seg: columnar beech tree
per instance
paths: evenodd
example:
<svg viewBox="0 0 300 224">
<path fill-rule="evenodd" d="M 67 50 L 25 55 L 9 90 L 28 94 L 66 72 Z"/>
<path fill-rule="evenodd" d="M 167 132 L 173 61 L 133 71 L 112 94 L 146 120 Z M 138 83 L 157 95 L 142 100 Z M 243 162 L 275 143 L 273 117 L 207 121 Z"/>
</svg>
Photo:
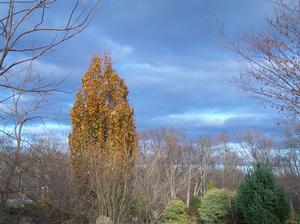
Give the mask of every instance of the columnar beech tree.
<svg viewBox="0 0 300 224">
<path fill-rule="evenodd" d="M 82 87 L 77 94 L 75 103 L 71 111 L 72 131 L 69 137 L 69 142 L 71 154 L 71 160 L 75 175 L 80 187 L 84 187 L 85 192 L 88 186 L 97 196 L 98 204 L 94 206 L 104 208 L 102 214 L 109 216 L 116 222 L 122 211 L 121 207 L 117 209 L 111 204 L 102 204 L 106 201 L 115 201 L 115 207 L 125 202 L 129 174 L 134 164 L 136 156 L 136 134 L 134 117 L 134 113 L 128 102 L 128 89 L 123 79 L 119 77 L 117 73 L 112 67 L 111 58 L 107 56 L 100 57 L 96 55 L 92 60 L 91 64 L 88 70 L 84 75 L 82 79 Z"/>
<path fill-rule="evenodd" d="M 128 90 L 124 80 L 113 70 L 111 60 L 109 56 L 99 57 L 95 55 L 88 70 L 82 78 L 82 87 L 77 94 L 76 100 L 71 112 L 72 127 L 72 131 L 69 138 L 70 150 L 71 150 L 73 167 L 78 171 L 85 165 L 82 164 L 84 156 L 92 151 L 98 151 L 109 150 L 111 155 L 120 159 L 134 159 L 136 154 L 136 135 L 135 128 L 134 113 L 127 100 Z"/>
</svg>

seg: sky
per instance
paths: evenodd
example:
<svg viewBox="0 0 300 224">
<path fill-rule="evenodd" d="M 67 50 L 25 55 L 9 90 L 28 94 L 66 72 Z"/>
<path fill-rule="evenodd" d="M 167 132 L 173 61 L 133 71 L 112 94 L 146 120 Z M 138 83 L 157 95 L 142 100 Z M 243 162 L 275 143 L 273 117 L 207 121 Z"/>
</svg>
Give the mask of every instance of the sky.
<svg viewBox="0 0 300 224">
<path fill-rule="evenodd" d="M 68 74 L 68 78 L 61 87 L 70 93 L 53 95 L 43 112 L 60 115 L 57 119 L 46 119 L 44 124 L 38 123 L 31 124 L 24 129 L 28 132 L 39 133 L 48 130 L 66 138 L 70 130 L 70 121 L 69 114 L 75 98 L 76 93 L 80 87 L 82 76 L 87 69 L 93 55 L 109 52 L 112 57 L 115 69 L 125 81 L 129 89 L 129 101 L 135 112 L 136 122 L 138 131 L 163 127 L 175 127 L 185 130 L 187 136 L 192 138 L 204 135 L 209 135 L 222 132 L 239 133 L 246 129 L 255 129 L 271 135 L 279 132 L 276 126 L 277 120 L 281 117 L 267 105 L 250 97 L 233 82 L 243 70 L 243 64 L 238 56 L 228 49 L 223 47 L 225 41 L 220 38 L 220 31 L 224 30 L 227 37 L 231 38 L 250 30 L 259 31 L 265 28 L 264 17 L 273 15 L 271 1 L 263 0 L 150 0 L 102 0 L 92 21 L 86 30 L 37 61 L 36 65 L 43 74 L 60 79 Z M 69 9 L 67 4 L 53 12 L 59 17 Z"/>
</svg>

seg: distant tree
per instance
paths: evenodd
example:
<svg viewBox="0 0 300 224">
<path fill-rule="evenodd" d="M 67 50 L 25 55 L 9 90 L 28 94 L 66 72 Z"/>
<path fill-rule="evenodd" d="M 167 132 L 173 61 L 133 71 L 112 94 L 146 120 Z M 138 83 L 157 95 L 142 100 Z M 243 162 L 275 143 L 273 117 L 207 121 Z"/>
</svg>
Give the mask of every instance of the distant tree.
<svg viewBox="0 0 300 224">
<path fill-rule="evenodd" d="M 86 190 L 86 186 L 91 188 L 92 194 L 97 194 L 97 206 L 102 209 L 101 213 L 110 217 L 114 222 L 118 222 L 119 217 L 124 211 L 125 197 L 128 190 L 129 173 L 135 163 L 136 155 L 136 134 L 134 117 L 134 113 L 127 100 L 128 90 L 124 80 L 120 78 L 116 72 L 112 67 L 111 58 L 108 56 L 99 57 L 95 55 L 88 70 L 82 78 L 82 86 L 77 95 L 76 100 L 71 112 L 72 126 L 72 131 L 69 137 L 69 142 L 71 154 L 71 162 L 77 179 L 77 183 Z"/>
<path fill-rule="evenodd" d="M 33 124 L 38 124 L 40 121 L 43 125 L 46 117 L 42 110 L 45 106 L 50 95 L 50 92 L 29 92 L 19 91 L 11 89 L 9 92 L 10 97 L 2 104 L 2 108 L 0 110 L 0 118 L 1 122 L 0 133 L 4 135 L 9 141 L 13 147 L 0 147 L 0 153 L 5 156 L 0 159 L 0 160 L 4 159 L 0 164 L 4 166 L 0 170 L 0 189 L 1 201 L 4 205 L 10 195 L 18 193 L 23 193 L 21 181 L 21 177 L 27 168 L 24 167 L 24 163 L 23 152 L 33 143 L 29 141 L 30 132 L 28 131 L 28 127 Z M 21 89 L 29 85 L 34 86 L 40 86 L 41 81 L 29 65 L 26 70 L 18 80 L 18 84 L 15 84 L 15 87 Z M 10 84 L 10 83 L 7 79 L 5 83 Z"/>
<path fill-rule="evenodd" d="M 193 195 L 200 198 L 203 197 L 207 189 L 208 180 L 208 176 L 212 171 L 214 168 L 216 162 L 215 153 L 214 143 L 212 139 L 209 137 L 201 137 L 195 144 L 192 156 L 191 157 L 192 164 L 194 177 L 194 184 Z"/>
<path fill-rule="evenodd" d="M 159 222 L 165 209 L 165 203 L 172 198 L 175 199 L 179 197 L 186 202 L 188 201 L 188 192 L 192 192 L 191 186 L 194 186 L 194 176 L 193 172 L 195 171 L 189 168 L 197 166 L 196 162 L 192 163 L 190 158 L 193 156 L 190 143 L 185 140 L 183 133 L 181 130 L 170 128 L 163 128 L 155 130 L 150 130 L 140 133 L 139 138 L 139 154 L 136 167 L 136 182 L 134 185 L 134 191 L 131 197 L 135 198 L 136 204 L 136 214 L 139 219 L 146 223 L 154 223 Z"/>
<path fill-rule="evenodd" d="M 233 50 L 239 54 L 244 61 L 246 66 L 245 70 L 240 76 L 238 81 L 242 88 L 248 92 L 253 96 L 263 100 L 269 103 L 278 110 L 289 112 L 293 114 L 300 114 L 300 60 L 299 42 L 300 34 L 300 0 L 293 1 L 287 0 L 276 0 L 274 5 L 275 11 L 273 18 L 266 18 L 267 27 L 263 31 L 255 33 L 248 33 L 240 37 L 235 41 L 229 41 Z"/>
<path fill-rule="evenodd" d="M 220 187 L 227 189 L 232 189 L 232 190 L 237 188 L 241 179 L 243 175 L 239 167 L 243 162 L 241 157 L 239 153 L 237 153 L 236 149 L 230 143 L 230 136 L 226 133 L 222 133 L 218 136 L 217 141 L 217 145 L 218 143 L 217 150 L 219 151 L 219 155 L 218 158 L 222 168 L 218 171 L 217 169 L 215 173 L 216 175 L 215 183 Z M 221 185 L 220 181 L 222 181 Z"/>
<path fill-rule="evenodd" d="M 268 224 L 277 224 L 284 223 L 289 216 L 290 212 L 290 208 L 289 203 L 282 189 L 276 182 L 271 169 L 262 163 L 258 163 L 252 171 L 251 169 L 243 181 L 237 193 L 236 200 L 236 204 L 239 211 L 247 223 L 252 224 L 259 224 L 263 223 Z"/>
<path fill-rule="evenodd" d="M 165 129 L 160 129 L 156 130 L 150 130 L 140 133 L 139 138 L 139 154 L 137 162 L 134 189 L 132 196 L 137 202 L 136 208 L 136 213 L 140 220 L 143 220 L 145 223 L 158 222 L 165 208 L 165 204 L 170 197 L 170 191 L 169 182 L 166 176 L 166 170 L 164 169 L 169 167 L 164 163 L 170 162 L 165 160 L 165 136 L 168 131 Z"/>
<path fill-rule="evenodd" d="M 34 140 L 28 148 L 21 156 L 25 158 L 22 164 L 24 166 L 21 179 L 24 190 L 27 196 L 28 196 L 36 202 L 48 199 L 48 203 L 54 208 L 71 213 L 70 210 L 74 208 L 74 201 L 69 200 L 75 198 L 71 178 L 71 173 L 68 154 L 66 151 L 66 147 L 65 142 L 49 134 L 45 137 L 40 137 Z"/>
<path fill-rule="evenodd" d="M 250 165 L 254 165 L 258 162 L 263 162 L 272 167 L 276 167 L 276 159 L 275 161 L 276 150 L 279 148 L 274 139 L 268 137 L 262 133 L 257 131 L 248 129 L 241 133 L 238 140 L 241 151 L 241 154 L 244 158 L 245 162 L 249 164 Z"/>
<path fill-rule="evenodd" d="M 281 146 L 281 150 L 277 153 L 276 158 L 278 166 L 278 171 L 280 174 L 279 180 L 285 191 L 289 194 L 291 202 L 292 207 L 300 214 L 300 140 L 300 122 L 296 120 L 292 120 L 287 123 L 286 127 L 284 140 Z"/>
</svg>

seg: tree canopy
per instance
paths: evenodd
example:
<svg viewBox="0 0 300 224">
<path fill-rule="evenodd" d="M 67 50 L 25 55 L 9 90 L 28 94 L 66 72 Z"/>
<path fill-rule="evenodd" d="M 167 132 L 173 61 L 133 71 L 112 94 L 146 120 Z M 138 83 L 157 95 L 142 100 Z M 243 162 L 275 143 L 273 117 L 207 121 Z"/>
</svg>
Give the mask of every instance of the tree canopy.
<svg viewBox="0 0 300 224">
<path fill-rule="evenodd" d="M 75 171 L 79 176 L 90 156 L 96 156 L 92 153 L 100 152 L 107 153 L 113 158 L 122 162 L 125 160 L 128 162 L 134 162 L 136 151 L 136 138 L 134 112 L 128 102 L 128 89 L 123 79 L 119 77 L 116 71 L 112 67 L 111 59 L 108 55 L 101 57 L 97 56 L 93 57 L 92 61 L 88 70 L 84 75 L 82 79 L 82 88 L 77 92 L 76 100 L 71 112 L 72 126 L 72 131 L 69 137 L 69 141 L 72 158 L 72 164 Z"/>
<path fill-rule="evenodd" d="M 278 224 L 283 223 L 288 218 L 290 211 L 290 207 L 284 192 L 280 186 L 276 182 L 271 169 L 262 163 L 258 163 L 252 171 L 251 169 L 243 181 L 237 193 L 236 200 L 237 207 L 247 223 L 252 224 L 259 224 L 263 223 L 268 224 Z"/>
</svg>

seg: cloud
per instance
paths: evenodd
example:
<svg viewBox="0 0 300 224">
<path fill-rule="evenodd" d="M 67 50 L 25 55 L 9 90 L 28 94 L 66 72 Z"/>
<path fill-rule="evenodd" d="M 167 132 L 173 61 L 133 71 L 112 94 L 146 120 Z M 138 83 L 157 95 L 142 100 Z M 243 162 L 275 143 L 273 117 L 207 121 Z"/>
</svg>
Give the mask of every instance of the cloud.
<svg viewBox="0 0 300 224">
<path fill-rule="evenodd" d="M 113 0 L 109 1 L 101 1 L 97 13 L 89 27 L 79 35 L 65 43 L 48 54 L 35 64 L 44 75 L 54 78 L 59 78 L 72 73 L 62 85 L 63 89 L 71 94 L 55 94 L 50 96 L 49 105 L 44 111 L 59 115 L 60 124 L 56 125 L 51 120 L 46 126 L 61 133 L 65 136 L 70 128 L 69 113 L 77 91 L 80 86 L 82 76 L 89 66 L 90 60 L 93 55 L 109 51 L 113 57 L 114 67 L 129 86 L 129 96 L 130 104 L 134 107 L 138 130 L 168 126 L 179 126 L 183 128 L 192 136 L 223 131 L 236 132 L 249 127 L 272 133 L 277 114 L 266 108 L 260 103 L 249 98 L 234 84 L 230 82 L 233 77 L 237 77 L 243 68 L 237 58 L 230 52 L 220 48 L 216 39 L 219 35 L 218 21 L 224 23 L 229 36 L 233 36 L 238 32 L 247 30 L 251 27 L 258 29 L 264 28 L 263 16 L 271 12 L 270 2 L 261 0 L 247 1 L 234 0 L 222 1 L 217 0 L 191 1 L 155 0 L 151 1 L 143 0 Z M 32 131 L 37 133 L 43 128 L 32 125 Z M 56 14 L 66 13 L 62 7 Z"/>
<path fill-rule="evenodd" d="M 58 136 L 64 136 L 68 135 L 69 132 L 70 134 L 70 126 L 68 125 L 51 122 L 48 122 L 44 124 L 39 124 L 28 126 L 24 128 L 25 135 L 31 136 L 29 135 L 38 136 L 45 136 L 49 134 L 53 135 L 54 134 Z"/>
<path fill-rule="evenodd" d="M 108 53 L 110 53 L 116 62 L 119 62 L 128 60 L 128 56 L 129 57 L 133 54 L 134 50 L 132 46 L 127 45 L 118 43 L 118 42 L 111 40 L 113 39 L 105 38 L 102 37 L 98 39 L 98 45 L 103 47 L 100 47 L 105 50 L 103 51 L 108 51 Z"/>
<path fill-rule="evenodd" d="M 185 112 L 181 114 L 169 114 L 165 116 L 157 117 L 153 118 L 152 121 L 165 122 L 171 124 L 176 124 L 187 123 L 187 122 L 195 125 L 204 124 L 210 126 L 223 126 L 227 121 L 237 119 L 249 119 L 256 118 L 260 117 L 256 114 L 252 114 L 244 113 L 246 114 L 234 113 L 221 113 L 210 111 L 212 112 L 198 112 L 192 111 L 190 112 Z"/>
</svg>

